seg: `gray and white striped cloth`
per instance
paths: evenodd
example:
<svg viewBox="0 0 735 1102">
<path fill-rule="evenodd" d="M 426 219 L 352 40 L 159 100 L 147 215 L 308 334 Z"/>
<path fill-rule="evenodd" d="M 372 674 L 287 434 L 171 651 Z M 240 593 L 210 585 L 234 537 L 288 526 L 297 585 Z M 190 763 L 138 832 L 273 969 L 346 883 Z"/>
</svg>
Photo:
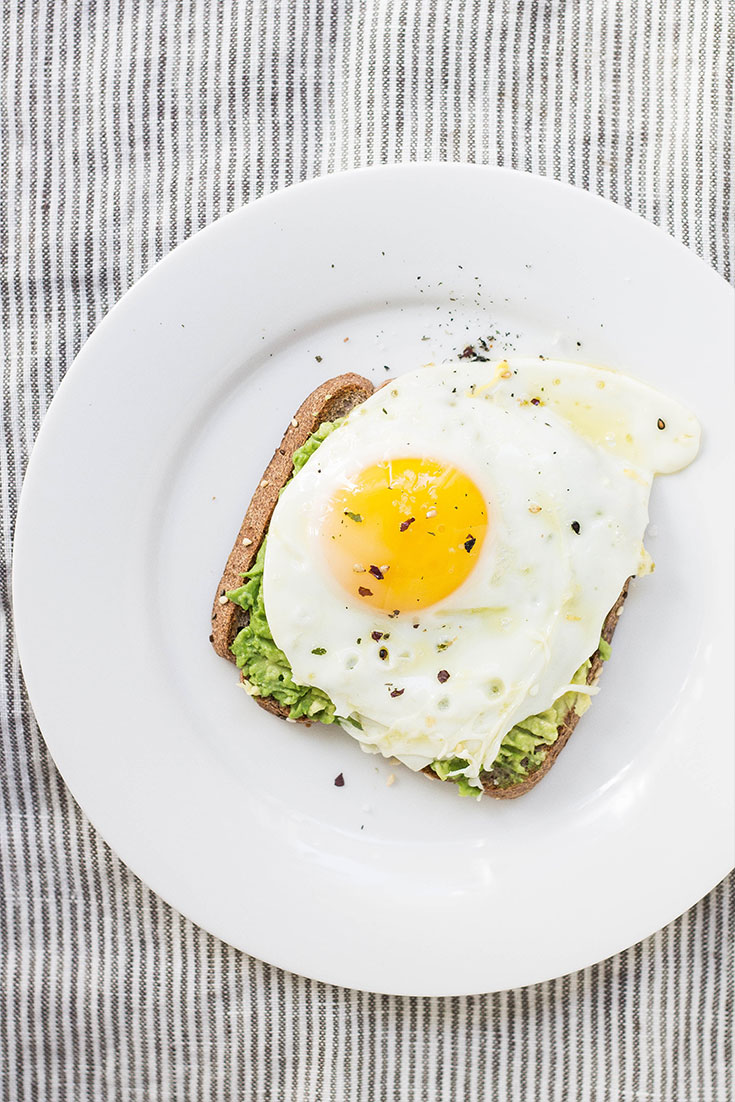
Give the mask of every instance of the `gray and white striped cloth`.
<svg viewBox="0 0 735 1102">
<path fill-rule="evenodd" d="M 52 395 L 83 341 L 128 286 L 179 242 L 226 211 L 300 178 L 376 162 L 432 159 L 480 161 L 555 176 L 618 201 L 668 230 L 729 279 L 733 271 L 732 164 L 735 8 L 726 0 L 174 0 L 5 0 L 0 6 L 0 169 L 0 303 L 4 360 L 0 489 L 4 661 L 3 672 L 0 868 L 0 1079 L 2 1100 L 359 1100 L 625 1100 L 727 1102 L 731 1095 L 732 963 L 732 876 L 665 931 L 593 968 L 537 987 L 480 997 L 443 999 L 384 997 L 338 989 L 283 973 L 222 944 L 169 908 L 124 867 L 84 818 L 49 758 L 25 695 L 12 635 L 9 576 L 14 515 L 28 455 Z"/>
</svg>

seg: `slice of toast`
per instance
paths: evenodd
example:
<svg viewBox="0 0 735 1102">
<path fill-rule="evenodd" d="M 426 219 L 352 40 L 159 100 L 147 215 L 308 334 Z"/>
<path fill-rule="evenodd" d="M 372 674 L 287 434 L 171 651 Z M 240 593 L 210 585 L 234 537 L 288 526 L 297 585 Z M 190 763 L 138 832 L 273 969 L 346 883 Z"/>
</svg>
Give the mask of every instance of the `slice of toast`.
<svg viewBox="0 0 735 1102">
<path fill-rule="evenodd" d="M 252 566 L 267 531 L 280 492 L 293 474 L 293 454 L 321 424 L 344 416 L 367 399 L 375 389 L 369 380 L 356 374 L 349 373 L 331 379 L 317 387 L 305 400 L 296 412 L 262 476 L 250 502 L 241 527 L 226 563 L 213 604 L 211 641 L 216 653 L 231 661 L 236 661 L 230 649 L 237 633 L 248 623 L 248 613 L 225 598 L 227 591 L 239 588 L 243 574 Z M 501 789 L 488 779 L 484 784 L 484 791 L 493 798 L 511 799 L 522 795 L 536 785 L 549 770 L 566 744 L 580 717 L 571 708 L 560 725 L 558 739 L 550 746 L 542 765 L 520 783 Z M 610 643 L 628 591 L 628 581 L 605 621 L 601 634 L 603 639 Z M 253 697 L 261 707 L 279 717 L 287 718 L 290 710 L 271 698 Z M 591 657 L 591 666 L 587 676 L 587 684 L 597 682 L 603 662 L 598 649 Z M 310 725 L 312 721 L 302 717 L 296 721 Z M 438 780 L 432 769 L 428 768 L 424 772 Z"/>
</svg>

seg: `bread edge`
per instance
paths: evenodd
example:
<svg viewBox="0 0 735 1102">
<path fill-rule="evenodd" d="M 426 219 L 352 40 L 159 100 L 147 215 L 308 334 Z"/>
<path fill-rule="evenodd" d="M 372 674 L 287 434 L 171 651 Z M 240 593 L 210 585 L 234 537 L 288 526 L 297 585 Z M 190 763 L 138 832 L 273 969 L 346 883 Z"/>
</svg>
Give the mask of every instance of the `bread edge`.
<svg viewBox="0 0 735 1102">
<path fill-rule="evenodd" d="M 210 641 L 216 653 L 234 663 L 235 658 L 230 649 L 236 635 L 248 623 L 248 613 L 232 602 L 225 599 L 228 591 L 238 588 L 242 583 L 242 575 L 251 568 L 266 534 L 279 494 L 293 473 L 293 455 L 322 423 L 342 417 L 366 400 L 375 390 L 371 381 L 355 373 L 346 373 L 323 382 L 309 394 L 296 411 L 271 459 L 258 482 L 218 584 L 212 608 Z M 288 711 L 271 698 L 254 697 L 256 701 L 269 712 L 287 718 Z"/>
</svg>

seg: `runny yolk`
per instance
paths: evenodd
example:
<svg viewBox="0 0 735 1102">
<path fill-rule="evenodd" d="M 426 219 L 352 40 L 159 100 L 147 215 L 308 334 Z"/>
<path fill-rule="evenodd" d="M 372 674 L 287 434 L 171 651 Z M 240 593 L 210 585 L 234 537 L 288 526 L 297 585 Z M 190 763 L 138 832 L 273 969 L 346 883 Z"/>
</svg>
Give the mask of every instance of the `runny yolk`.
<svg viewBox="0 0 735 1102">
<path fill-rule="evenodd" d="M 397 458 L 370 466 L 334 495 L 320 525 L 322 540 L 331 573 L 356 601 L 390 613 L 428 608 L 454 591 L 466 580 L 477 562 L 488 525 L 487 505 L 474 482 L 458 468 L 429 458 Z"/>
</svg>

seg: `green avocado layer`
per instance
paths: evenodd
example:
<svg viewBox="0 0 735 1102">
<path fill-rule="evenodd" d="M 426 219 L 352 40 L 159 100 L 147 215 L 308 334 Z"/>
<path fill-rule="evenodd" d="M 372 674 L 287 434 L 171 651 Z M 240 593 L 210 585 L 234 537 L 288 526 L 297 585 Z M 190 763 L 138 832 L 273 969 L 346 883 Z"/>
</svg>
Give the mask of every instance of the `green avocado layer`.
<svg viewBox="0 0 735 1102">
<path fill-rule="evenodd" d="M 271 697 L 283 706 L 289 708 L 289 718 L 296 719 L 303 717 L 330 724 L 336 721 L 334 704 L 320 688 L 297 685 L 293 680 L 291 668 L 285 655 L 275 644 L 266 618 L 263 595 L 263 571 L 266 543 L 264 538 L 252 568 L 243 576 L 244 585 L 226 594 L 229 599 L 249 613 L 249 624 L 236 635 L 231 648 L 238 667 L 243 671 L 248 691 L 253 696 Z M 328 435 L 343 422 L 339 420 L 322 424 L 293 455 L 294 473 L 299 471 Z"/>
<path fill-rule="evenodd" d="M 293 681 L 291 668 L 285 655 L 275 644 L 266 617 L 263 596 L 263 571 L 266 543 L 264 538 L 252 568 L 243 575 L 244 585 L 227 593 L 228 598 L 249 613 L 249 624 L 237 634 L 231 648 L 238 666 L 243 672 L 247 691 L 254 696 L 270 697 L 289 710 L 289 719 L 305 718 L 329 724 L 338 721 L 332 701 L 320 688 L 298 685 Z M 508 732 L 490 769 L 482 777 L 503 789 L 525 779 L 541 765 L 550 747 L 556 740 L 561 721 L 572 708 L 580 715 L 590 706 L 589 695 L 570 691 L 563 695 L 545 712 L 529 717 Z M 469 765 L 463 758 L 432 762 L 431 768 L 441 779 L 455 781 L 462 795 L 478 796 L 478 791 L 460 771 Z M 322 424 L 293 455 L 294 473 L 298 472 L 322 443 L 343 421 L 339 420 Z M 584 685 L 591 663 L 588 659 L 576 672 L 570 683 Z M 610 656 L 610 645 L 601 639 L 599 649 L 603 661 Z"/>
</svg>

